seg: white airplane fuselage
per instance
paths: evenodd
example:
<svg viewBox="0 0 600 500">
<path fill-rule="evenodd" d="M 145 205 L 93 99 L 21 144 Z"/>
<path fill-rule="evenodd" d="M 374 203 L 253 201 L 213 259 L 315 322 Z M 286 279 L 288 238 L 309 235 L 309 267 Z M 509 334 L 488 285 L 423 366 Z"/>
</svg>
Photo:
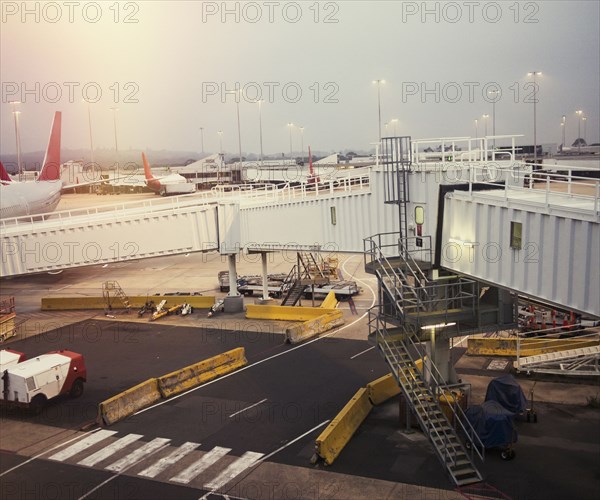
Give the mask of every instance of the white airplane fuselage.
<svg viewBox="0 0 600 500">
<path fill-rule="evenodd" d="M 60 201 L 61 195 L 62 181 L 34 181 L 32 182 L 15 182 L 0 185 L 0 218 L 4 218 L 24 216 L 39 214 L 53 211 Z"/>
</svg>

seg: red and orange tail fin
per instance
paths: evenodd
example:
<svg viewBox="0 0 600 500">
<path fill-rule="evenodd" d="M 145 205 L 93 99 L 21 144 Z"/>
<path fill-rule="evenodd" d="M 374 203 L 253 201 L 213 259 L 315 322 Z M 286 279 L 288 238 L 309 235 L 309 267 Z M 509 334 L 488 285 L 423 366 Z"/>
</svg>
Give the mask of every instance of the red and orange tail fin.
<svg viewBox="0 0 600 500">
<path fill-rule="evenodd" d="M 12 180 L 5 169 L 1 161 L 0 164 L 0 181 L 4 183 L 11 182 L 12 182 Z"/>
<path fill-rule="evenodd" d="M 38 177 L 38 181 L 53 181 L 60 180 L 60 160 L 61 138 L 61 111 L 56 111 L 54 117 L 53 124 L 51 130 L 48 146 L 40 174 Z"/>
<path fill-rule="evenodd" d="M 143 166 L 146 180 L 154 180 L 154 178 L 151 172 L 150 166 L 145 154 L 145 153 L 142 152 L 142 154 Z"/>
</svg>

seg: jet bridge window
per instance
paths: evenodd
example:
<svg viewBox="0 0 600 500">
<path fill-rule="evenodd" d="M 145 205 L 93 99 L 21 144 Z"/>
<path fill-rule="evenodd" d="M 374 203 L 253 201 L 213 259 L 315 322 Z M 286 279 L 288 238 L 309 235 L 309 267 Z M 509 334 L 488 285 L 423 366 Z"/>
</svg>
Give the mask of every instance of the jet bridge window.
<svg viewBox="0 0 600 500">
<path fill-rule="evenodd" d="M 510 236 L 510 247 L 517 250 L 522 249 L 522 223 L 513 221 L 511 221 Z"/>
</svg>

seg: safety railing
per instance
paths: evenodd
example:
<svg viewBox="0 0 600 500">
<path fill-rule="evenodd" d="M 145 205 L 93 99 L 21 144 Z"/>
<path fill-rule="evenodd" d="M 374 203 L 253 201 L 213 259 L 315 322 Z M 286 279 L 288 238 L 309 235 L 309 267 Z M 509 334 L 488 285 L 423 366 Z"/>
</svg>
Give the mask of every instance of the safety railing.
<svg viewBox="0 0 600 500">
<path fill-rule="evenodd" d="M 445 283 L 431 282 L 426 276 L 413 255 L 419 251 L 424 259 L 421 263 L 431 263 L 430 237 L 423 237 L 423 249 L 416 246 L 417 237 L 399 238 L 397 231 L 375 235 L 364 239 L 364 250 L 365 268 L 377 266 L 376 273 L 394 306 L 390 309 L 385 300 L 379 305 L 381 314 L 394 318 L 409 321 L 415 325 L 429 320 L 434 312 L 437 321 L 451 322 L 456 320 L 458 314 L 463 319 L 475 320 L 479 301 L 477 281 L 461 277 Z"/>
<path fill-rule="evenodd" d="M 411 338 L 415 334 L 402 326 L 403 336 L 391 338 L 384 322 L 374 312 L 372 307 L 369 311 L 369 327 L 375 330 L 376 345 L 384 345 L 388 352 L 397 354 L 394 359 L 399 366 L 401 357 L 407 357 L 411 360 L 408 369 L 400 370 L 406 380 L 410 379 L 412 383 L 403 385 L 398 365 L 394 368 L 398 369 L 398 381 L 413 405 L 423 410 L 423 413 L 428 413 L 428 409 L 423 403 L 422 394 L 415 389 L 420 382 L 422 386 L 427 386 L 436 402 L 445 397 L 447 402 L 455 386 L 449 386 L 435 364 L 413 353 L 420 353 L 420 349 Z M 471 446 L 467 448 L 473 461 L 475 453 L 483 462 L 485 455 L 485 447 L 460 405 L 447 404 L 453 417 L 448 420 L 454 422 L 454 428 L 459 431 Z M 440 431 L 428 418 L 427 420 L 420 418 L 419 412 L 415 412 L 425 430 L 429 434 L 433 434 L 443 443 L 451 445 L 450 435 L 444 431 L 440 435 Z M 441 446 L 445 451 L 443 458 L 449 458 L 454 459 L 458 453 L 455 451 L 453 455 L 450 450 L 456 450 L 451 446 Z M 416 368 L 416 359 L 420 359 L 423 367 L 421 373 Z M 402 345 L 402 350 L 397 346 Z M 388 363 L 393 367 L 393 363 Z"/>
<path fill-rule="evenodd" d="M 519 148 L 516 144 L 516 139 L 523 135 L 497 135 L 474 138 L 470 137 L 447 137 L 412 140 L 412 157 L 414 163 L 437 162 L 443 164 L 450 163 L 500 161 L 512 161 L 518 156 Z M 510 144 L 499 150 L 496 146 L 497 142 Z"/>
<path fill-rule="evenodd" d="M 191 206 L 212 204 L 224 201 L 231 201 L 242 204 L 257 204 L 296 201 L 323 196 L 346 195 L 353 192 L 363 192 L 370 189 L 370 174 L 366 173 L 310 184 L 276 186 L 271 184 L 218 185 L 209 190 L 185 195 L 96 206 L 88 208 L 72 209 L 0 220 L 0 229 L 5 230 L 18 228 L 18 230 L 31 228 L 35 224 L 43 223 L 59 227 L 72 223 L 77 218 L 98 221 L 128 216 L 135 210 L 141 213 L 147 213 L 179 209 Z"/>
</svg>

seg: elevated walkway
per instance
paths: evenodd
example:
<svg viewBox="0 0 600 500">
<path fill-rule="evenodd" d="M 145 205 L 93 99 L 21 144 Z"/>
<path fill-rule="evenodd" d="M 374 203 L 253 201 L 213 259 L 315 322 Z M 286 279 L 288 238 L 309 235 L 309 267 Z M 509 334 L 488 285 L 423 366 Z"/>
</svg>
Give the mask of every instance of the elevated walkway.
<svg viewBox="0 0 600 500">
<path fill-rule="evenodd" d="M 444 202 L 440 265 L 448 270 L 537 299 L 560 308 L 570 309 L 585 315 L 600 317 L 600 232 L 600 181 L 561 175 L 535 173 L 535 179 L 543 178 L 541 182 L 530 182 L 528 187 L 505 186 L 501 189 L 455 191 L 446 195 Z"/>
<path fill-rule="evenodd" d="M 125 261 L 134 259 L 219 249 L 218 212 L 226 209 L 216 204 L 208 204 L 195 197 L 180 197 L 154 203 L 135 203 L 117 207 L 53 213 L 31 218 L 7 219 L 2 221 L 1 243 L 2 255 L 0 270 L 3 277 L 66 269 L 75 267 Z"/>
</svg>

